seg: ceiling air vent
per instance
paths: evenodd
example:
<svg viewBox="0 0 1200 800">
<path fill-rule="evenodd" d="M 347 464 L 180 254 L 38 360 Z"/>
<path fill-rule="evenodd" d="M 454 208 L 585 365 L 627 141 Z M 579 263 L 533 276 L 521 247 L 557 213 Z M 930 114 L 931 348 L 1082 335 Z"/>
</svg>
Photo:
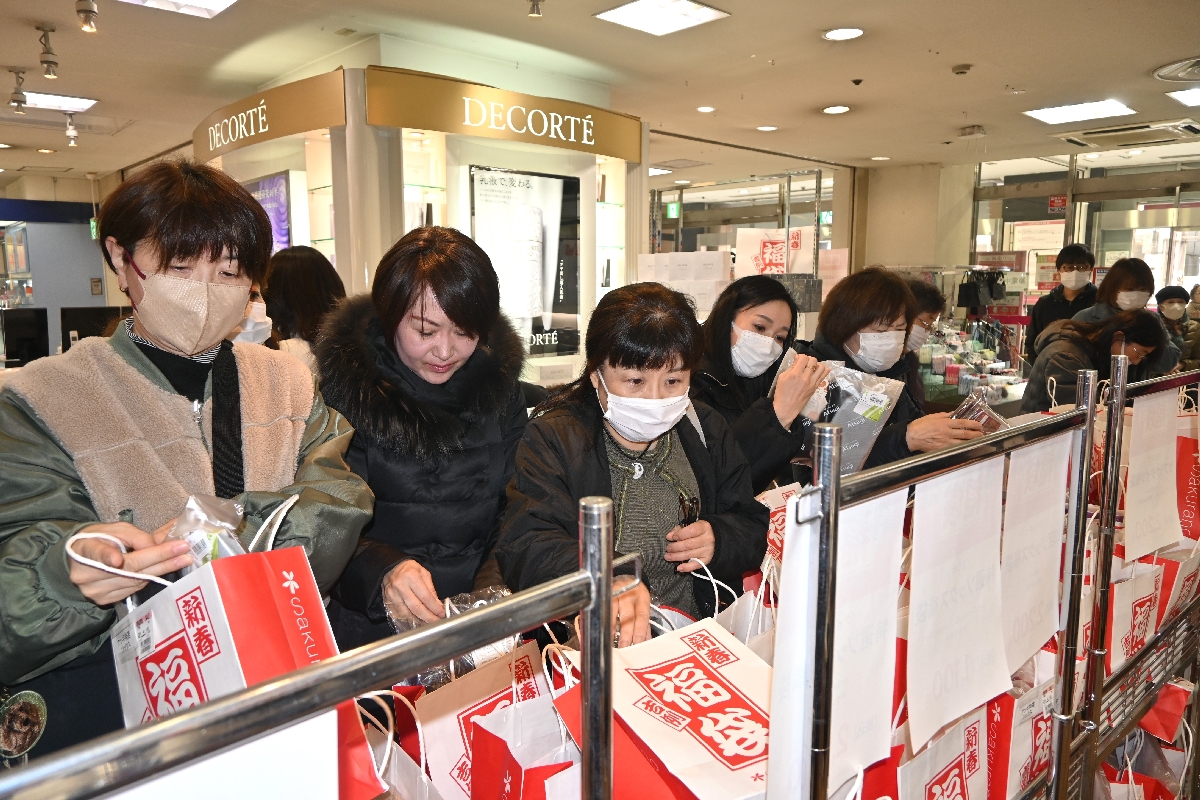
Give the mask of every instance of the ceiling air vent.
<svg viewBox="0 0 1200 800">
<path fill-rule="evenodd" d="M 1173 82 L 1191 82 L 1200 81 L 1200 57 L 1194 57 L 1166 65 L 1155 70 L 1154 76 L 1161 80 Z"/>
<path fill-rule="evenodd" d="M 1107 149 L 1200 141 L 1200 125 L 1190 119 L 1134 124 L 1129 124 L 1058 133 L 1053 135 L 1071 144 L 1085 148 Z"/>
<path fill-rule="evenodd" d="M 709 163 L 695 160 L 681 158 L 672 160 L 655 163 L 650 165 L 651 167 L 673 170 L 680 170 L 710 165 Z"/>
</svg>

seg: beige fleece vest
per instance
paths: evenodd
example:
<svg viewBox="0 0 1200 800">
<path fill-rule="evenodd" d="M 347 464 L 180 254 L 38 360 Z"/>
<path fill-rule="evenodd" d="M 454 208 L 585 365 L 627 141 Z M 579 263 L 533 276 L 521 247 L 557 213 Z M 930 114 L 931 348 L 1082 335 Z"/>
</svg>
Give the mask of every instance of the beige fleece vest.
<svg viewBox="0 0 1200 800">
<path fill-rule="evenodd" d="M 143 530 L 152 531 L 180 514 L 190 494 L 214 494 L 211 455 L 211 400 L 205 402 L 197 416 L 189 399 L 158 387 L 122 357 L 105 338 L 83 338 L 66 353 L 32 362 L 5 385 L 26 401 L 72 459 L 100 520 L 114 523 L 124 517 Z M 297 359 L 256 344 L 234 343 L 240 386 L 245 490 L 275 492 L 293 483 L 306 424 L 314 399 L 313 375 Z"/>
</svg>

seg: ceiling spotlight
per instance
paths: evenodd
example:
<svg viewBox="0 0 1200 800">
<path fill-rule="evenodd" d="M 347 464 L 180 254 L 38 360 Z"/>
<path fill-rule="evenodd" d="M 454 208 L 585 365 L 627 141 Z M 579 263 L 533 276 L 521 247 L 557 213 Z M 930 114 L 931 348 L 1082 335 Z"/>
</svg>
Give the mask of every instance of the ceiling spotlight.
<svg viewBox="0 0 1200 800">
<path fill-rule="evenodd" d="M 876 161 L 886 161 L 890 160 L 890 157 L 884 156 L 876 156 L 871 158 L 871 160 Z"/>
<path fill-rule="evenodd" d="M 542 14 L 540 6 L 540 0 L 531 0 L 530 11 L 529 9 L 528 16 L 536 18 L 540 18 Z"/>
<path fill-rule="evenodd" d="M 66 131 L 66 135 L 68 139 L 68 147 L 76 147 L 77 145 L 78 132 L 74 123 L 74 113 L 69 111 L 66 115 L 68 119 Z"/>
<path fill-rule="evenodd" d="M 756 130 L 763 132 L 771 132 L 777 130 L 777 126 L 758 126 Z"/>
<path fill-rule="evenodd" d="M 686 185 L 691 183 L 691 181 L 687 180 L 677 180 L 676 179 L 675 184 L 680 185 Z"/>
<path fill-rule="evenodd" d="M 650 166 L 648 169 L 648 175 L 651 177 L 664 175 L 672 173 L 672 170 L 664 168 Z"/>
<path fill-rule="evenodd" d="M 56 150 L 47 148 L 39 148 L 36 152 L 43 154 L 52 154 L 56 152 Z"/>
<path fill-rule="evenodd" d="M 740 191 L 739 189 L 739 194 L 748 194 L 750 190 L 746 189 L 741 189 Z"/>
<path fill-rule="evenodd" d="M 98 15 L 98 9 L 95 0 L 76 0 L 75 7 L 76 12 L 81 24 L 81 29 L 85 32 L 91 33 L 96 32 L 97 28 L 96 22 Z"/>
<path fill-rule="evenodd" d="M 55 32 L 56 26 L 49 24 L 40 24 L 35 28 L 43 33 L 38 39 L 43 48 L 40 57 L 40 62 L 44 71 L 44 77 L 48 79 L 57 79 L 57 74 L 58 62 L 50 41 L 50 33 Z"/>
<path fill-rule="evenodd" d="M 0 149 L 6 149 L 11 148 L 11 145 L 10 145 L 6 143 L 0 143 Z"/>
<path fill-rule="evenodd" d="M 715 111 L 715 108 L 710 106 L 701 106 L 697 108 L 697 112 L 704 113 L 711 113 Z"/>
<path fill-rule="evenodd" d="M 25 107 L 27 98 L 22 88 L 24 79 L 24 70 L 17 68 L 8 68 L 15 76 L 15 86 L 10 98 L 9 104 L 13 106 L 16 114 L 25 114 Z"/>
<path fill-rule="evenodd" d="M 1096 160 L 1100 158 L 1102 154 L 1096 153 L 1087 153 L 1084 157 L 1090 160 Z"/>
<path fill-rule="evenodd" d="M 833 105 L 822 109 L 823 113 L 834 115 L 846 113 L 850 110 L 850 107 L 843 105 Z"/>
<path fill-rule="evenodd" d="M 863 35 L 863 30 L 856 28 L 836 28 L 838 29 L 827 30 L 822 34 L 822 38 L 832 41 L 843 41 L 855 39 Z"/>
<path fill-rule="evenodd" d="M 1132 149 L 1128 151 L 1128 156 L 1134 156 L 1141 155 L 1144 151 L 1141 149 Z"/>
</svg>

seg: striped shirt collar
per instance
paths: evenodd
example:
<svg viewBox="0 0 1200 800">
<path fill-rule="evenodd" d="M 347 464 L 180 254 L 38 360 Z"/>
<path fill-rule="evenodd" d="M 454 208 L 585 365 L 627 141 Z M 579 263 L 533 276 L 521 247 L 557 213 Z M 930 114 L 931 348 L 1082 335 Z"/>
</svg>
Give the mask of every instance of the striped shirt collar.
<svg viewBox="0 0 1200 800">
<path fill-rule="evenodd" d="M 133 328 L 133 318 L 130 317 L 125 320 L 125 325 L 127 333 L 130 339 L 137 344 L 162 350 L 158 346 L 142 337 L 135 332 Z M 209 364 L 213 363 L 219 352 L 221 347 L 220 342 L 217 345 L 203 352 L 187 357 L 192 360 L 200 363 Z"/>
</svg>

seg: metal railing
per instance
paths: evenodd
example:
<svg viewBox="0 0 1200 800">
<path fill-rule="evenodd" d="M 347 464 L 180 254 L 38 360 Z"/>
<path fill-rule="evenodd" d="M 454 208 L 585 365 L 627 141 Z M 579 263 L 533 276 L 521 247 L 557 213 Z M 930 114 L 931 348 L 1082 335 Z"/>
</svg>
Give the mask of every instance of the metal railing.
<svg viewBox="0 0 1200 800">
<path fill-rule="evenodd" d="M 822 424 L 815 427 L 814 479 L 821 492 L 820 534 L 811 754 L 812 775 L 808 798 L 821 800 L 828 796 L 829 741 L 832 693 L 838 517 L 841 510 L 1070 431 L 1079 432 L 1079 441 L 1072 455 L 1073 469 L 1070 485 L 1064 591 L 1067 625 L 1059 657 L 1057 677 L 1058 689 L 1050 774 L 1027 791 L 1027 797 L 1082 798 L 1087 737 L 1077 735 L 1075 727 L 1077 712 L 1073 707 L 1076 646 L 1080 624 L 1087 514 L 1087 492 L 1092 444 L 1092 431 L 1096 410 L 1097 373 L 1091 370 L 1078 372 L 1079 401 L 1076 409 L 937 451 L 918 455 L 841 479 L 840 474 L 841 427 Z"/>
<path fill-rule="evenodd" d="M 612 788 L 611 667 L 612 569 L 632 562 L 636 578 L 617 593 L 630 590 L 641 580 L 640 556 L 612 560 L 612 500 L 600 496 L 580 499 L 580 571 L 516 594 L 501 601 L 374 643 L 169 717 L 122 732 L 116 732 L 0 774 L 0 798 L 16 800 L 83 800 L 103 795 L 272 733 L 284 726 L 309 719 L 368 691 L 390 686 L 425 669 L 466 654 L 484 644 L 517 635 L 581 610 L 582 643 L 582 797 L 588 800 L 610 800 Z"/>
</svg>

